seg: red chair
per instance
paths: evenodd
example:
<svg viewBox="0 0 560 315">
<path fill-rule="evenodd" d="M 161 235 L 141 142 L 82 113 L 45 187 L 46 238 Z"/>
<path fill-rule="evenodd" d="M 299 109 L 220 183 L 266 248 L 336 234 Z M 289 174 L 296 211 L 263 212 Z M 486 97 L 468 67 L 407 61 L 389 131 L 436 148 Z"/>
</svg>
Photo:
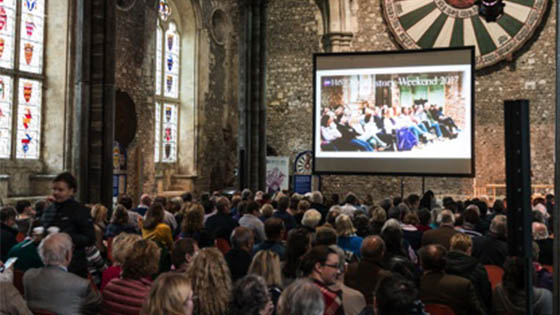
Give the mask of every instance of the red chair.
<svg viewBox="0 0 560 315">
<path fill-rule="evenodd" d="M 542 265 L 542 267 L 549 271 L 551 273 L 553 273 L 553 266 L 549 265 Z"/>
<path fill-rule="evenodd" d="M 25 238 L 26 237 L 24 233 L 20 232 L 18 232 L 16 236 L 16 240 L 18 243 L 22 242 Z"/>
<path fill-rule="evenodd" d="M 231 247 L 229 243 L 226 239 L 221 238 L 217 238 L 215 241 L 216 245 L 217 248 L 225 255 L 231 248 Z"/>
<path fill-rule="evenodd" d="M 14 270 L 13 273 L 13 284 L 18 290 L 22 296 L 24 295 L 24 291 L 23 278 L 24 272 L 20 270 Z"/>
<path fill-rule="evenodd" d="M 502 279 L 504 272 L 503 268 L 499 266 L 495 265 L 484 265 L 485 268 L 487 272 L 489 280 L 493 289 L 500 283 L 502 282 Z"/>
<path fill-rule="evenodd" d="M 112 244 L 113 238 L 111 237 L 106 240 L 107 255 L 107 259 L 112 262 L 113 262 L 112 255 Z"/>
<path fill-rule="evenodd" d="M 32 313 L 35 315 L 55 315 L 57 314 L 46 310 L 32 310 Z"/>
<path fill-rule="evenodd" d="M 425 309 L 429 314 L 434 315 L 455 315 L 455 313 L 452 308 L 446 305 L 442 304 L 425 304 Z"/>
</svg>

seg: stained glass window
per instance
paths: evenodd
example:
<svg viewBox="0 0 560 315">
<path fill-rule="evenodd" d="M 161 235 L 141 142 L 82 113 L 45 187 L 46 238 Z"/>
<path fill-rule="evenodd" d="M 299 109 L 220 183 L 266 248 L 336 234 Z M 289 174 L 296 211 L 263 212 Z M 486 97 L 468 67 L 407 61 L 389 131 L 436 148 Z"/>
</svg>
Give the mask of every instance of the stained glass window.
<svg viewBox="0 0 560 315">
<path fill-rule="evenodd" d="M 0 158 L 9 158 L 14 156 L 18 159 L 38 159 L 40 155 L 41 124 L 43 73 L 45 18 L 45 0 L 0 0 L 0 71 L 7 69 L 11 70 L 8 75 L 0 75 Z M 17 65 L 14 60 L 18 60 Z"/>
<path fill-rule="evenodd" d="M 177 29 L 177 25 L 172 21 L 167 21 L 171 15 L 171 10 L 166 1 L 159 1 L 159 18 L 157 22 L 156 39 L 155 96 L 156 101 L 155 108 L 155 161 L 171 163 L 177 161 L 178 129 L 179 96 L 180 84 L 179 80 L 180 64 L 180 37 Z"/>
</svg>

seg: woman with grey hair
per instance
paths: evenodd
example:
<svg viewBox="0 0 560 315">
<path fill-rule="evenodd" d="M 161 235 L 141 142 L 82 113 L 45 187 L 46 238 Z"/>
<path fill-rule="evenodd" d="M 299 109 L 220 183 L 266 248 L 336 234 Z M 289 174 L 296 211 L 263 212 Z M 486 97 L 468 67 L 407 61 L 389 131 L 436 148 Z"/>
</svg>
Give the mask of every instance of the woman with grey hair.
<svg viewBox="0 0 560 315">
<path fill-rule="evenodd" d="M 324 299 L 320 289 L 307 278 L 302 278 L 295 281 L 284 290 L 279 299 L 277 313 L 279 315 L 322 315 L 324 312 Z"/>
</svg>

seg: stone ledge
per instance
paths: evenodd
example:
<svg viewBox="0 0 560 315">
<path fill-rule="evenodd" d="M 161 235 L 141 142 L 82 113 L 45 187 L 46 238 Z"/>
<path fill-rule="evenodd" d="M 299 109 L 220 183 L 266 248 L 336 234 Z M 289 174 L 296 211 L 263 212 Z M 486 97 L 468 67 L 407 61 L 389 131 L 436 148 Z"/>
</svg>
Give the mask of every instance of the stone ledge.
<svg viewBox="0 0 560 315">
<path fill-rule="evenodd" d="M 32 180 L 36 180 L 34 179 L 41 180 L 51 180 L 53 179 L 58 175 L 54 174 L 32 174 L 28 177 Z"/>
<path fill-rule="evenodd" d="M 10 175 L 6 174 L 0 174 L 0 180 L 6 181 L 10 179 Z"/>
<path fill-rule="evenodd" d="M 33 204 L 38 201 L 46 199 L 49 196 L 14 196 L 10 197 L 5 197 L 0 199 L 0 204 L 5 205 L 11 205 L 15 206 L 15 205 L 18 201 L 25 200 L 31 202 L 31 204 Z"/>
<path fill-rule="evenodd" d="M 172 178 L 177 179 L 196 179 L 197 177 L 198 176 L 194 175 L 178 174 L 174 174 L 173 176 L 172 174 Z"/>
</svg>

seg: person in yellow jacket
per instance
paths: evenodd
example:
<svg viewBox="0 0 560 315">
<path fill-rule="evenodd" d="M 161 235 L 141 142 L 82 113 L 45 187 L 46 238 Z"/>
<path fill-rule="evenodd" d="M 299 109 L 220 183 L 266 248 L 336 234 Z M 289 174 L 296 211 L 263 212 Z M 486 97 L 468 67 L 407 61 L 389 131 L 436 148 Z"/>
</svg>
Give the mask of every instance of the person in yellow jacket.
<svg viewBox="0 0 560 315">
<path fill-rule="evenodd" d="M 154 241 L 162 246 L 165 246 L 170 253 L 173 249 L 173 243 L 174 245 L 171 229 L 167 224 L 163 223 L 164 213 L 164 209 L 162 205 L 158 203 L 154 203 L 150 207 L 146 213 L 146 217 L 141 224 L 142 238 L 147 239 Z"/>
</svg>

